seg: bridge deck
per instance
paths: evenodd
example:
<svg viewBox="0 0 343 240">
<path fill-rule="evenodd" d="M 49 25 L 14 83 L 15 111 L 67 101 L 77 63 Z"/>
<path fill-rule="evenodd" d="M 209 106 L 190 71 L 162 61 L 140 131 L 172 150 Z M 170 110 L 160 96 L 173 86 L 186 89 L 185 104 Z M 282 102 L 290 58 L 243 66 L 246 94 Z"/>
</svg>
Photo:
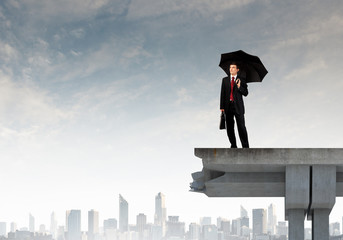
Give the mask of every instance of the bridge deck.
<svg viewBox="0 0 343 240">
<path fill-rule="evenodd" d="M 219 148 L 195 148 L 195 155 L 203 160 L 203 171 L 192 174 L 194 181 L 191 186 L 192 191 L 202 192 L 211 197 L 285 197 L 285 170 L 287 166 L 310 166 L 318 166 L 323 165 L 336 167 L 336 196 L 343 196 L 343 148 L 257 148 L 241 149 Z"/>
</svg>

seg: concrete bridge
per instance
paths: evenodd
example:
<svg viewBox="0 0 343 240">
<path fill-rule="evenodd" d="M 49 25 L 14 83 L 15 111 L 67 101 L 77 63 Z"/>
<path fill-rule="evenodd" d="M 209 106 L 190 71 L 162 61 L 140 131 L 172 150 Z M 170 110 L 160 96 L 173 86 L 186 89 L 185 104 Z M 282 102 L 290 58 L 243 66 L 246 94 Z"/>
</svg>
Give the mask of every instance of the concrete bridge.
<svg viewBox="0 0 343 240">
<path fill-rule="evenodd" d="M 258 148 L 254 149 L 196 148 L 195 155 L 202 159 L 203 167 L 202 171 L 193 173 L 191 187 L 192 191 L 201 192 L 210 197 L 285 197 L 285 216 L 289 223 L 289 240 L 304 240 L 304 222 L 305 216 L 312 221 L 312 240 L 329 240 L 329 215 L 335 203 L 336 196 L 343 196 L 343 149 L 317 148 Z"/>
</svg>

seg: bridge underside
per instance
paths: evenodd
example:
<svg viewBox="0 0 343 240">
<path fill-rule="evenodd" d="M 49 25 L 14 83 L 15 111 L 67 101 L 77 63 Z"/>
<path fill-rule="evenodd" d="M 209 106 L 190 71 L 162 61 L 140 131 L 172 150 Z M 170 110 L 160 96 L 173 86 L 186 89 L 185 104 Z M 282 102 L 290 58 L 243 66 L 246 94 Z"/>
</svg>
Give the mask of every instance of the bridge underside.
<svg viewBox="0 0 343 240">
<path fill-rule="evenodd" d="M 335 203 L 335 196 L 343 196 L 343 149 L 313 148 L 291 148 L 229 149 L 195 148 L 195 155 L 202 159 L 203 170 L 192 174 L 193 180 L 191 184 L 191 191 L 203 193 L 210 197 L 285 197 L 285 215 L 289 223 L 289 239 L 295 240 L 303 239 L 304 227 L 304 219 L 306 215 L 308 219 L 313 221 L 312 240 L 329 240 L 329 215 Z"/>
</svg>

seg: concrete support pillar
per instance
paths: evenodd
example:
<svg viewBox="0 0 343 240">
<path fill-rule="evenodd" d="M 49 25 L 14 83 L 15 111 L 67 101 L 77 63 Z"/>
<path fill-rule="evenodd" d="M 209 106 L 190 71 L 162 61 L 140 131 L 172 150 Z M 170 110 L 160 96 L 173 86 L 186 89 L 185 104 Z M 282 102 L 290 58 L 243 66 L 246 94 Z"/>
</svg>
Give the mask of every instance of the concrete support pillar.
<svg viewBox="0 0 343 240">
<path fill-rule="evenodd" d="M 310 212 L 312 219 L 312 240 L 329 240 L 329 215 L 335 203 L 336 191 L 336 167 L 334 166 L 323 165 L 319 166 L 312 166 L 312 184 L 311 182 L 312 194 Z"/>
<path fill-rule="evenodd" d="M 291 240 L 303 240 L 304 238 L 304 210 L 302 209 L 290 209 L 288 210 L 289 234 L 288 239 Z"/>
<path fill-rule="evenodd" d="M 286 167 L 286 175 L 285 208 L 285 214 L 286 218 L 289 222 L 289 240 L 304 240 L 304 225 L 305 213 L 308 208 L 310 201 L 310 167 L 305 165 L 290 165 Z"/>
<path fill-rule="evenodd" d="M 312 216 L 312 240 L 329 240 L 329 216 L 331 209 L 313 209 Z"/>
</svg>

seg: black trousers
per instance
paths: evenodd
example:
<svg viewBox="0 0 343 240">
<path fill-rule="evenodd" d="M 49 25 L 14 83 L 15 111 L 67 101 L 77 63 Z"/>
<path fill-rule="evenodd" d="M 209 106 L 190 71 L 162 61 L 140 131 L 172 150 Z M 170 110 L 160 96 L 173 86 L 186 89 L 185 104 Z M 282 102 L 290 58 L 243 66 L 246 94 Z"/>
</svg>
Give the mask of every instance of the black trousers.
<svg viewBox="0 0 343 240">
<path fill-rule="evenodd" d="M 234 118 L 236 119 L 238 131 L 241 143 L 243 148 L 249 148 L 249 145 L 247 131 L 245 125 L 245 120 L 244 115 L 238 114 L 233 103 L 230 103 L 228 109 L 225 109 L 226 119 L 226 125 L 227 133 L 229 140 L 231 144 L 231 148 L 237 148 L 236 138 L 235 136 L 234 125 L 235 123 Z"/>
</svg>

